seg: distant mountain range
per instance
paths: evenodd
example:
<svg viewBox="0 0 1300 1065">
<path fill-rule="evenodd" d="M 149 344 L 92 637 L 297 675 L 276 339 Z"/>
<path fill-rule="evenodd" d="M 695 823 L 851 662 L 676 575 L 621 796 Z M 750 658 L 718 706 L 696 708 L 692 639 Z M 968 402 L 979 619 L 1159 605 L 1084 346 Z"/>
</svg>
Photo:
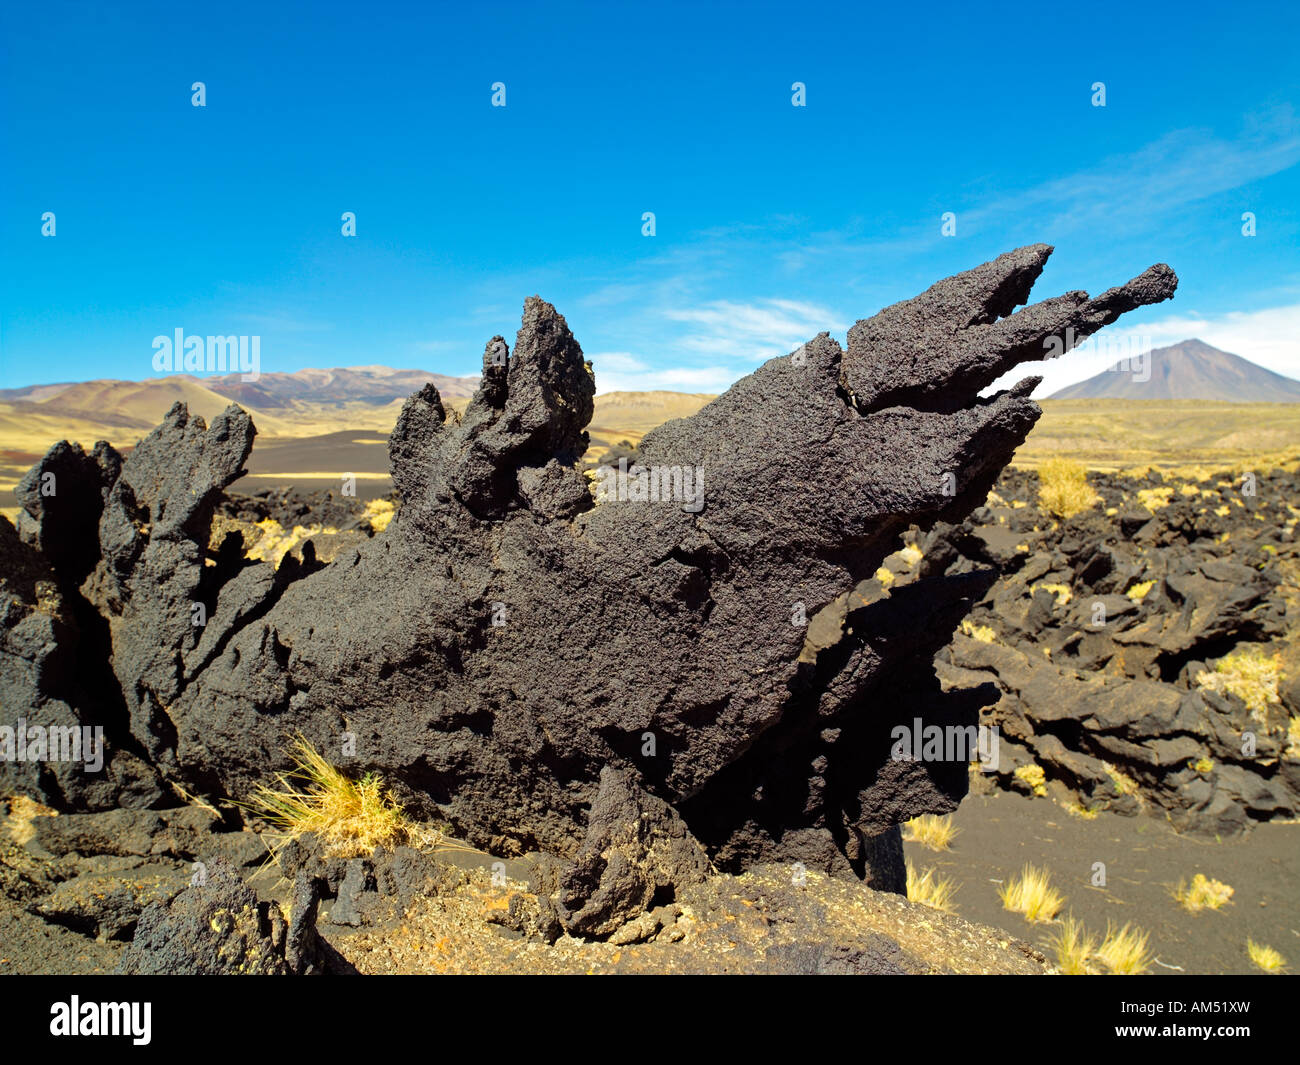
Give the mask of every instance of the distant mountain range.
<svg viewBox="0 0 1300 1065">
<path fill-rule="evenodd" d="M 385 442 L 407 398 L 429 382 L 435 384 L 446 406 L 462 411 L 478 386 L 478 376 L 452 377 L 424 371 L 363 366 L 261 374 L 257 381 L 243 382 L 238 374 L 201 378 L 180 373 L 136 382 L 106 379 L 0 390 L 0 495 L 53 443 L 64 438 L 89 447 L 102 438 L 124 450 L 156 426 L 177 400 L 209 422 L 233 401 L 250 411 L 258 431 L 258 443 L 249 464 L 251 482 L 332 484 L 343 469 L 387 483 L 388 459 Z M 692 415 L 713 396 L 660 392 L 611 392 L 598 397 L 589 431 L 593 457 L 626 440 L 636 445 L 645 432 L 669 419 Z"/>
<path fill-rule="evenodd" d="M 1051 399 L 1219 400 L 1227 402 L 1300 402 L 1300 381 L 1270 371 L 1244 358 L 1215 348 L 1197 338 L 1150 351 L 1148 365 L 1126 366 L 1122 363 L 1105 372 L 1054 393 Z"/>
<path fill-rule="evenodd" d="M 463 411 L 478 384 L 477 376 L 456 377 L 378 365 L 262 374 L 256 382 L 242 382 L 237 374 L 205 378 L 180 374 L 140 381 L 100 380 L 0 390 L 0 511 L 13 515 L 12 487 L 33 462 L 60 438 L 91 446 L 102 438 L 125 450 L 153 429 L 177 400 L 209 421 L 233 401 L 251 411 L 259 436 L 239 490 L 294 483 L 308 489 L 335 487 L 343 470 L 357 475 L 360 490 L 372 495 L 389 490 L 386 440 L 407 398 L 428 382 L 435 384 L 448 407 Z M 1138 382 L 1132 373 L 1111 371 L 1056 393 L 1053 399 L 1096 398 L 1094 405 L 1047 405 L 1044 419 L 1018 454 L 1024 462 L 1064 452 L 1106 465 L 1133 465 L 1140 461 L 1231 461 L 1295 446 L 1300 437 L 1300 384 L 1194 339 L 1150 353 L 1150 380 Z M 597 397 L 589 431 L 593 461 L 625 442 L 637 446 L 646 432 L 670 419 L 691 416 L 713 396 L 661 391 L 609 392 Z M 1134 411 L 1130 400 L 1195 399 L 1204 407 L 1198 413 L 1156 402 Z M 1280 405 L 1265 408 L 1235 405 L 1259 399 Z"/>
<path fill-rule="evenodd" d="M 134 382 L 104 379 L 72 383 L 38 385 L 0 391 L 0 402 L 37 405 L 43 413 L 115 415 L 133 419 L 142 401 L 146 404 L 155 397 L 196 398 L 207 392 L 255 410 L 289 410 L 297 403 L 335 405 L 358 403 L 380 406 L 406 398 L 431 381 L 445 398 L 469 399 L 478 385 L 478 376 L 452 377 L 419 370 L 394 369 L 380 365 L 324 369 L 305 369 L 291 373 L 263 373 L 254 381 L 243 381 L 239 373 L 201 378 L 184 373 Z M 158 419 L 150 412 L 140 411 L 150 426 Z"/>
</svg>

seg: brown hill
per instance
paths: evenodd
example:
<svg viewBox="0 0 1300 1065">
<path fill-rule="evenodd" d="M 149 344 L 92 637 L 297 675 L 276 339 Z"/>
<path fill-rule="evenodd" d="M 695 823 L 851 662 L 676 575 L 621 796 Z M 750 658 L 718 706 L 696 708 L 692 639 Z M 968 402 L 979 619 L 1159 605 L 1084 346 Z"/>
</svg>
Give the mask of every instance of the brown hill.
<svg viewBox="0 0 1300 1065">
<path fill-rule="evenodd" d="M 1218 349 L 1196 338 L 1149 352 L 1149 367 L 1139 366 L 1140 374 L 1122 363 L 1093 377 L 1056 392 L 1049 398 L 1063 400 L 1087 399 L 1180 400 L 1198 399 L 1225 402 L 1300 402 L 1300 381 L 1270 371 L 1244 358 Z"/>
</svg>

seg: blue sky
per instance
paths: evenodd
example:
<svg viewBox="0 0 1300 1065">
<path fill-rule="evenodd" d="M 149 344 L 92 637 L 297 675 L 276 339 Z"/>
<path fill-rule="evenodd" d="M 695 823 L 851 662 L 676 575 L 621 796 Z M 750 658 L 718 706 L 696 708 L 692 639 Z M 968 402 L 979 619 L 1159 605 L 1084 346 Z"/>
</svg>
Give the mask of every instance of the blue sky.
<svg viewBox="0 0 1300 1065">
<path fill-rule="evenodd" d="M 1035 295 L 1105 288 L 1165 260 L 1182 278 L 1176 301 L 1135 313 L 1116 328 L 1163 343 L 1194 335 L 1300 377 L 1300 6 L 1289 4 L 984 5 L 766 4 L 71 4 L 6 4 L 0 19 L 0 387 L 100 377 L 149 378 L 156 334 L 259 334 L 263 371 L 380 363 L 452 374 L 477 373 L 485 341 L 497 332 L 512 340 L 524 298 L 536 292 L 559 307 L 595 365 L 598 387 L 715 391 L 824 328 L 842 338 L 852 321 L 1019 244 L 1043 240 L 1058 246 Z M 1079 352 L 1054 369 L 1049 388 L 1089 375 L 1109 360 Z M 357 237 L 341 236 L 342 212 L 356 212 Z M 206 108 L 190 106 L 194 81 L 206 83 Z M 793 82 L 805 82 L 807 107 L 791 107 Z M 491 107 L 493 82 L 506 83 L 506 107 Z M 941 237 L 941 215 L 956 213 L 956 236 Z M 1106 83 L 1106 107 L 1091 106 L 1095 81 Z M 40 235 L 45 211 L 56 213 L 56 236 Z M 1241 235 L 1244 211 L 1256 214 L 1257 235 Z M 656 214 L 656 235 L 642 236 L 644 211 Z"/>
</svg>

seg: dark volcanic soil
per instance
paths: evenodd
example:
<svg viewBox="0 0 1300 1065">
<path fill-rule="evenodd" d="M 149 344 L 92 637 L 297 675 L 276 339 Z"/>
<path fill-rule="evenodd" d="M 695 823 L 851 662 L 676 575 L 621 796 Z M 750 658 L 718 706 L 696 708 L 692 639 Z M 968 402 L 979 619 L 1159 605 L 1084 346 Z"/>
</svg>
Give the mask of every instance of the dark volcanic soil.
<svg viewBox="0 0 1300 1065">
<path fill-rule="evenodd" d="M 1090 933 L 1103 936 L 1109 920 L 1119 926 L 1129 921 L 1149 933 L 1154 974 L 1203 973 L 1216 974 L 1257 973 L 1246 954 L 1246 938 L 1277 948 L 1295 969 L 1300 952 L 1300 823 L 1258 824 L 1249 835 L 1216 841 L 1178 835 L 1162 820 L 1148 816 L 1126 817 L 1101 811 L 1094 820 L 1082 819 L 1049 800 L 998 793 L 967 796 L 952 819 L 960 831 L 949 852 L 937 853 L 911 841 L 904 844 L 908 859 L 921 871 L 933 868 L 959 885 L 955 898 L 956 912 L 970 920 L 1000 927 L 1054 957 L 1050 942 L 1057 925 L 1029 925 L 1019 916 L 1003 909 L 997 891 L 1002 881 L 1019 873 L 1027 862 L 1051 871 L 1053 884 L 1066 896 L 1064 914 L 1072 911 Z M 1199 872 L 1228 884 L 1236 891 L 1230 903 L 1218 911 L 1186 912 L 1172 898 L 1173 886 Z M 1091 885 L 1094 862 L 1106 863 L 1106 888 Z"/>
</svg>

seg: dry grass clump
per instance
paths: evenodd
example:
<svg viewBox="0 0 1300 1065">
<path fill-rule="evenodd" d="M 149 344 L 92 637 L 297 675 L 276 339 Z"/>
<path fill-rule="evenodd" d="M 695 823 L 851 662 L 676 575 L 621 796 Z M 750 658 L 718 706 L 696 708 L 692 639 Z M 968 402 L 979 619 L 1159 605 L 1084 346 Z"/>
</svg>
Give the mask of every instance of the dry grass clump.
<svg viewBox="0 0 1300 1065">
<path fill-rule="evenodd" d="M 275 786 L 258 786 L 246 808 L 263 817 L 284 836 L 282 842 L 311 833 L 317 835 L 329 853 L 345 857 L 368 855 L 378 846 L 390 847 L 414 840 L 417 830 L 376 774 L 368 773 L 356 782 L 347 777 L 300 735 L 292 748 L 293 769 L 277 776 Z"/>
<path fill-rule="evenodd" d="M 32 822 L 37 817 L 49 817 L 58 816 L 58 811 L 32 799 L 24 795 L 19 794 L 11 796 L 0 802 L 0 807 L 4 808 L 3 816 L 0 820 L 5 835 L 16 845 L 22 846 L 32 839 L 35 833 Z"/>
<path fill-rule="evenodd" d="M 1064 906 L 1065 898 L 1050 884 L 1050 873 L 1027 864 L 1020 875 L 1015 877 L 998 889 L 1004 908 L 1011 912 L 1020 913 L 1028 923 L 1051 922 Z"/>
<path fill-rule="evenodd" d="M 962 620 L 960 630 L 963 634 L 984 643 L 993 643 L 996 639 L 996 632 L 991 627 L 978 624 L 967 618 Z"/>
<path fill-rule="evenodd" d="M 1068 604 L 1072 598 L 1072 592 L 1069 586 L 1061 583 L 1038 583 L 1030 586 L 1029 591 L 1031 595 L 1040 589 L 1051 593 L 1055 599 L 1054 606 L 1059 608 Z"/>
<path fill-rule="evenodd" d="M 1061 921 L 1059 930 L 1051 940 L 1059 969 L 1063 975 L 1089 975 L 1088 963 L 1094 956 L 1097 945 L 1096 937 L 1086 933 L 1081 922 L 1077 921 L 1072 914 Z"/>
<path fill-rule="evenodd" d="M 1139 504 L 1149 511 L 1153 513 L 1169 505 L 1174 493 L 1174 489 L 1168 485 L 1152 488 L 1139 490 L 1136 494 Z"/>
<path fill-rule="evenodd" d="M 936 852 L 947 851 L 955 837 L 960 831 L 953 823 L 951 816 L 921 815 L 905 823 L 903 837 L 906 841 L 918 843 Z"/>
<path fill-rule="evenodd" d="M 1046 797 L 1047 793 L 1045 773 L 1041 766 L 1034 764 L 1018 767 L 1012 775 L 1030 787 L 1034 795 L 1038 797 Z"/>
<path fill-rule="evenodd" d="M 390 499 L 376 498 L 367 503 L 365 507 L 365 516 L 372 528 L 376 534 L 382 533 L 388 526 L 397 512 L 394 504 Z"/>
<path fill-rule="evenodd" d="M 908 542 L 898 553 L 901 559 L 910 567 L 914 567 L 924 558 L 924 554 L 918 546 Z"/>
<path fill-rule="evenodd" d="M 1056 518 L 1067 519 L 1096 505 L 1101 499 L 1087 483 L 1085 467 L 1077 462 L 1062 458 L 1050 458 L 1038 467 L 1039 481 L 1039 504 Z"/>
<path fill-rule="evenodd" d="M 255 542 L 249 545 L 246 537 L 246 557 L 259 561 L 267 561 L 278 567 L 286 554 L 298 548 L 314 535 L 336 535 L 339 530 L 332 526 L 313 524 L 307 526 L 295 525 L 291 531 L 286 531 L 278 521 L 268 518 L 255 523 L 255 527 L 260 531 Z"/>
<path fill-rule="evenodd" d="M 1211 670 L 1199 673 L 1195 681 L 1199 688 L 1220 693 L 1229 693 L 1238 697 L 1256 719 L 1262 720 L 1268 707 L 1279 703 L 1280 654 L 1269 655 L 1257 645 L 1242 645 L 1216 662 Z"/>
<path fill-rule="evenodd" d="M 1103 766 L 1107 774 L 1118 793 L 1124 795 L 1137 795 L 1139 791 L 1139 785 L 1133 778 L 1115 767 L 1111 763 L 1103 761 Z"/>
<path fill-rule="evenodd" d="M 1229 902 L 1235 890 L 1225 883 L 1208 877 L 1197 872 L 1189 885 L 1181 879 L 1172 895 L 1182 908 L 1194 914 L 1205 909 L 1218 910 Z"/>
<path fill-rule="evenodd" d="M 1149 934 L 1126 924 L 1117 930 L 1108 924 L 1107 934 L 1101 946 L 1096 949 L 1094 956 L 1115 975 L 1138 975 L 1150 968 L 1151 958 L 1148 948 Z"/>
<path fill-rule="evenodd" d="M 924 874 L 918 874 L 911 862 L 907 861 L 905 866 L 906 870 L 906 888 L 908 900 L 923 905 L 948 913 L 955 913 L 954 895 L 957 888 L 951 879 L 937 876 L 934 869 L 925 870 Z"/>
<path fill-rule="evenodd" d="M 1287 964 L 1286 959 L 1275 949 L 1269 946 L 1255 943 L 1252 939 L 1247 940 L 1247 951 L 1251 961 L 1258 968 L 1266 972 L 1273 973 L 1280 972 Z"/>
</svg>

